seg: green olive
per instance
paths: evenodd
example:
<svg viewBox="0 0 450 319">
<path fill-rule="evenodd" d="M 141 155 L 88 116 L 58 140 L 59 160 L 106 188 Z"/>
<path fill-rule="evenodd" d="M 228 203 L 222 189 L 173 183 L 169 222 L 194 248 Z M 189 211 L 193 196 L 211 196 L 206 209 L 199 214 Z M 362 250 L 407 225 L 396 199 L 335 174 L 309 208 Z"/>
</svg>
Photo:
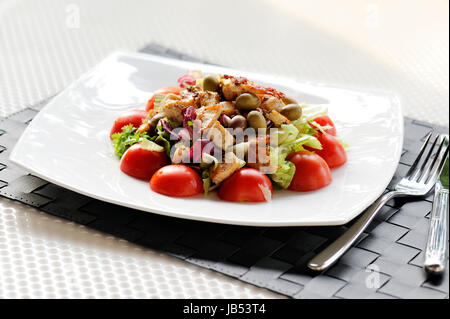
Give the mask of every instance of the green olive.
<svg viewBox="0 0 450 319">
<path fill-rule="evenodd" d="M 209 75 L 203 78 L 203 90 L 218 92 L 219 88 L 219 81 L 216 75 Z"/>
<path fill-rule="evenodd" d="M 296 120 L 300 118 L 302 114 L 302 109 L 300 105 L 296 104 L 288 104 L 282 108 L 280 113 L 290 120 L 292 121 Z"/>
<path fill-rule="evenodd" d="M 248 111 L 253 110 L 260 106 L 261 102 L 259 98 L 256 96 L 252 94 L 248 93 L 244 93 L 240 95 L 239 95 L 236 100 L 236 107 L 241 110 L 244 111 Z"/>
<path fill-rule="evenodd" d="M 247 122 L 246 118 L 241 115 L 235 115 L 228 123 L 228 127 L 235 129 L 241 128 L 239 129 L 245 130 L 247 127 Z"/>
<path fill-rule="evenodd" d="M 298 102 L 294 99 L 288 96 L 284 96 L 282 99 L 282 100 L 285 105 L 292 104 L 298 104 Z"/>
<path fill-rule="evenodd" d="M 267 124 L 265 119 L 262 113 L 257 111 L 252 111 L 248 113 L 247 117 L 248 125 L 254 129 L 256 130 L 262 128 L 260 129 L 264 129 L 267 128 Z"/>
</svg>

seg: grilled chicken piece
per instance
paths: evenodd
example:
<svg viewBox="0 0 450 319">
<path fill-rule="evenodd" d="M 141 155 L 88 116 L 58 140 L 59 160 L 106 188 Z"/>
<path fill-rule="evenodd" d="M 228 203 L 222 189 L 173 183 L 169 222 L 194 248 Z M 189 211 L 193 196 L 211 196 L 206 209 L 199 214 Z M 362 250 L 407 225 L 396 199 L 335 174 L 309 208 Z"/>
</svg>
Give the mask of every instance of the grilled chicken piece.
<svg viewBox="0 0 450 319">
<path fill-rule="evenodd" d="M 219 83 L 220 86 L 222 90 L 223 96 L 224 96 L 226 100 L 231 101 L 235 100 L 239 95 L 245 92 L 245 89 L 240 84 L 236 84 L 233 80 L 232 78 L 227 78 L 221 77 Z"/>
<path fill-rule="evenodd" d="M 224 158 L 224 162 L 218 164 L 215 169 L 213 165 L 210 169 L 210 176 L 213 183 L 218 184 L 233 174 L 237 170 L 244 166 L 245 162 L 236 157 L 236 155 L 232 152 L 226 152 Z"/>
<path fill-rule="evenodd" d="M 211 127 L 206 131 L 206 137 L 210 139 L 214 144 L 226 151 L 232 147 L 234 143 L 234 138 L 229 131 L 228 131 L 221 125 L 219 121 L 215 121 Z"/>
<path fill-rule="evenodd" d="M 161 101 L 161 105 L 162 113 L 172 122 L 178 124 L 182 123 L 182 114 L 181 112 L 184 108 L 195 105 L 195 99 L 192 97 L 188 97 L 182 98 L 181 96 L 173 94 L 169 94 Z"/>
<path fill-rule="evenodd" d="M 198 118 L 201 122 L 200 129 L 202 132 L 208 129 L 214 125 L 214 124 L 218 119 L 221 114 L 221 111 L 222 107 L 220 104 L 216 104 L 210 106 L 202 107 L 196 110 L 197 116 L 197 120 Z"/>
<path fill-rule="evenodd" d="M 231 101 L 235 100 L 240 94 L 245 93 L 251 93 L 258 96 L 262 96 L 267 95 L 275 97 L 282 99 L 285 95 L 272 88 L 260 86 L 242 77 L 236 77 L 225 75 L 221 77 L 219 82 L 222 93 L 226 100 Z"/>
<path fill-rule="evenodd" d="M 212 105 L 219 104 L 220 101 L 219 94 L 215 92 L 209 91 L 203 91 L 198 94 L 198 95 L 201 107 L 202 106 L 208 106 Z"/>
<path fill-rule="evenodd" d="M 274 110 L 278 112 L 280 112 L 284 104 L 281 99 L 271 96 L 268 95 L 264 97 L 262 103 L 261 102 L 260 108 L 268 112 L 270 112 Z"/>
<path fill-rule="evenodd" d="M 222 114 L 224 114 L 228 116 L 236 115 L 240 114 L 239 110 L 235 107 L 235 102 L 228 101 L 224 101 L 219 103 L 222 105 Z"/>
<path fill-rule="evenodd" d="M 291 122 L 285 116 L 275 110 L 272 110 L 272 111 L 265 113 L 266 118 L 270 119 L 274 124 L 276 127 L 280 127 L 283 124 L 288 124 Z"/>
</svg>

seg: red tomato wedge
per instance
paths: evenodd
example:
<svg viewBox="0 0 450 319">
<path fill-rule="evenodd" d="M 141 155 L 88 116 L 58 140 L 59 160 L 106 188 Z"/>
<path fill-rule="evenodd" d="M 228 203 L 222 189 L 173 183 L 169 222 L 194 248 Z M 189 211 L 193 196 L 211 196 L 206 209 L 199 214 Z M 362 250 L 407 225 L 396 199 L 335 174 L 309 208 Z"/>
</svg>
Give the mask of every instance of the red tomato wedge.
<svg viewBox="0 0 450 319">
<path fill-rule="evenodd" d="M 121 132 L 123 127 L 130 124 L 137 128 L 141 125 L 143 121 L 147 116 L 148 115 L 147 111 L 143 110 L 139 110 L 135 109 L 137 110 L 131 110 L 126 112 L 122 114 L 116 119 L 110 132 L 110 138 L 112 138 L 112 135 L 115 133 Z"/>
<path fill-rule="evenodd" d="M 135 178 L 148 181 L 156 171 L 162 167 L 170 164 L 170 161 L 163 148 L 153 142 L 149 142 L 154 144 L 156 147 L 145 147 L 140 143 L 132 145 L 124 154 L 121 160 L 120 169 L 125 173 Z"/>
<path fill-rule="evenodd" d="M 337 131 L 335 125 L 331 119 L 330 117 L 325 115 L 326 116 L 321 116 L 316 118 L 313 120 L 321 126 L 325 127 L 326 126 L 330 126 L 332 127 L 328 129 L 324 129 L 325 132 L 334 136 L 337 136 Z M 314 129 L 314 126 L 313 127 Z"/>
<path fill-rule="evenodd" d="M 319 140 L 322 145 L 322 150 L 314 150 L 314 152 L 325 160 L 331 169 L 337 168 L 341 166 L 346 163 L 347 159 L 346 151 L 342 145 L 333 135 L 326 133 L 320 133 L 318 137 Z"/>
<path fill-rule="evenodd" d="M 314 153 L 307 151 L 302 151 L 290 154 L 286 159 L 295 165 L 296 169 L 294 176 L 289 187 L 289 190 L 297 191 L 301 192 L 312 191 L 322 188 L 330 184 L 332 180 L 330 169 L 324 159 Z"/>
<path fill-rule="evenodd" d="M 251 168 L 244 168 L 239 170 L 223 182 L 218 192 L 219 197 L 224 200 L 234 202 L 263 202 L 271 200 L 273 196 L 273 191 L 272 184 L 268 177 L 258 170 Z"/>
<path fill-rule="evenodd" d="M 154 174 L 150 181 L 150 188 L 154 191 L 161 194 L 173 197 L 185 197 L 199 194 L 203 192 L 203 186 L 202 181 L 198 173 L 188 166 L 182 165 L 169 165 L 161 168 Z"/>
<path fill-rule="evenodd" d="M 170 86 L 172 87 L 167 87 L 156 90 L 148 102 L 145 110 L 148 111 L 151 109 L 153 109 L 156 96 L 159 95 L 172 93 L 177 95 L 180 94 L 180 93 L 183 88 L 179 87 L 174 87 Z"/>
</svg>

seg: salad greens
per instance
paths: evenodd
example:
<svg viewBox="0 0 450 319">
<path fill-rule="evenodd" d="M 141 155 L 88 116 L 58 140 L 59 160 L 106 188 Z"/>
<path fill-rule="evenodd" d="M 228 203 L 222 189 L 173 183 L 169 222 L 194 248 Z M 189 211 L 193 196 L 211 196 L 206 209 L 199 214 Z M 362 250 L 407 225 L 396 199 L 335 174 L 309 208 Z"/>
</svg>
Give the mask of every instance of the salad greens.
<svg viewBox="0 0 450 319">
<path fill-rule="evenodd" d="M 122 132 L 113 134 L 112 139 L 115 153 L 120 159 L 127 149 L 134 144 L 141 142 L 143 138 L 147 139 L 152 140 L 146 133 L 141 133 L 135 128 L 131 124 L 126 126 L 122 127 Z"/>
<path fill-rule="evenodd" d="M 302 115 L 301 120 L 305 120 L 305 121 L 309 122 L 320 116 L 328 115 L 328 110 L 327 106 L 321 105 L 302 105 Z"/>
<path fill-rule="evenodd" d="M 270 147 L 270 160 L 272 164 L 273 162 L 278 169 L 272 174 L 270 174 L 270 177 L 275 184 L 284 189 L 288 188 L 292 180 L 295 173 L 295 166 L 293 163 L 286 160 L 287 153 L 282 151 L 280 148 L 281 147 L 273 148 Z"/>
<path fill-rule="evenodd" d="M 279 131 L 282 131 L 280 135 L 285 135 L 283 139 L 278 141 L 279 143 L 278 147 L 269 147 L 271 163 L 278 168 L 274 173 L 270 174 L 270 177 L 275 184 L 284 189 L 288 188 L 292 180 L 295 173 L 295 165 L 285 158 L 291 153 L 303 150 L 305 150 L 303 146 L 308 146 L 315 149 L 322 149 L 321 145 L 317 138 L 311 135 L 304 134 L 295 134 L 295 130 L 298 133 L 298 130 L 291 124 L 282 126 Z"/>
</svg>

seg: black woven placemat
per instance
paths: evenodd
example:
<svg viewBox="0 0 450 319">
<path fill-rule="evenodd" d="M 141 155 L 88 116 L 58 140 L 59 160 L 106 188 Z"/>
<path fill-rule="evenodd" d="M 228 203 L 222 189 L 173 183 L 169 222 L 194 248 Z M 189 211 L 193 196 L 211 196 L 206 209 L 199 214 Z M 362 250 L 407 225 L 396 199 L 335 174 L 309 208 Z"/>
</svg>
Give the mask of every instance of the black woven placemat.
<svg viewBox="0 0 450 319">
<path fill-rule="evenodd" d="M 385 206 L 367 231 L 353 247 L 329 270 L 320 274 L 309 271 L 306 266 L 307 261 L 347 229 L 349 225 L 330 227 L 278 227 L 274 228 L 235 226 L 186 220 L 146 213 L 99 201 L 57 186 L 30 174 L 8 162 L 9 154 L 23 130 L 45 103 L 43 102 L 0 120 L 0 195 L 27 204 L 47 213 L 73 221 L 147 247 L 156 249 L 186 261 L 295 298 L 448 298 L 449 289 L 448 270 L 440 281 L 428 281 L 421 267 L 431 207 L 432 196 L 420 201 L 408 202 L 397 201 Z M 404 152 L 391 186 L 401 177 L 412 163 L 425 135 L 432 129 L 439 132 L 448 132 L 448 129 L 405 118 L 405 131 Z M 194 61 L 198 60 L 152 43 L 141 51 L 180 59 Z"/>
</svg>

